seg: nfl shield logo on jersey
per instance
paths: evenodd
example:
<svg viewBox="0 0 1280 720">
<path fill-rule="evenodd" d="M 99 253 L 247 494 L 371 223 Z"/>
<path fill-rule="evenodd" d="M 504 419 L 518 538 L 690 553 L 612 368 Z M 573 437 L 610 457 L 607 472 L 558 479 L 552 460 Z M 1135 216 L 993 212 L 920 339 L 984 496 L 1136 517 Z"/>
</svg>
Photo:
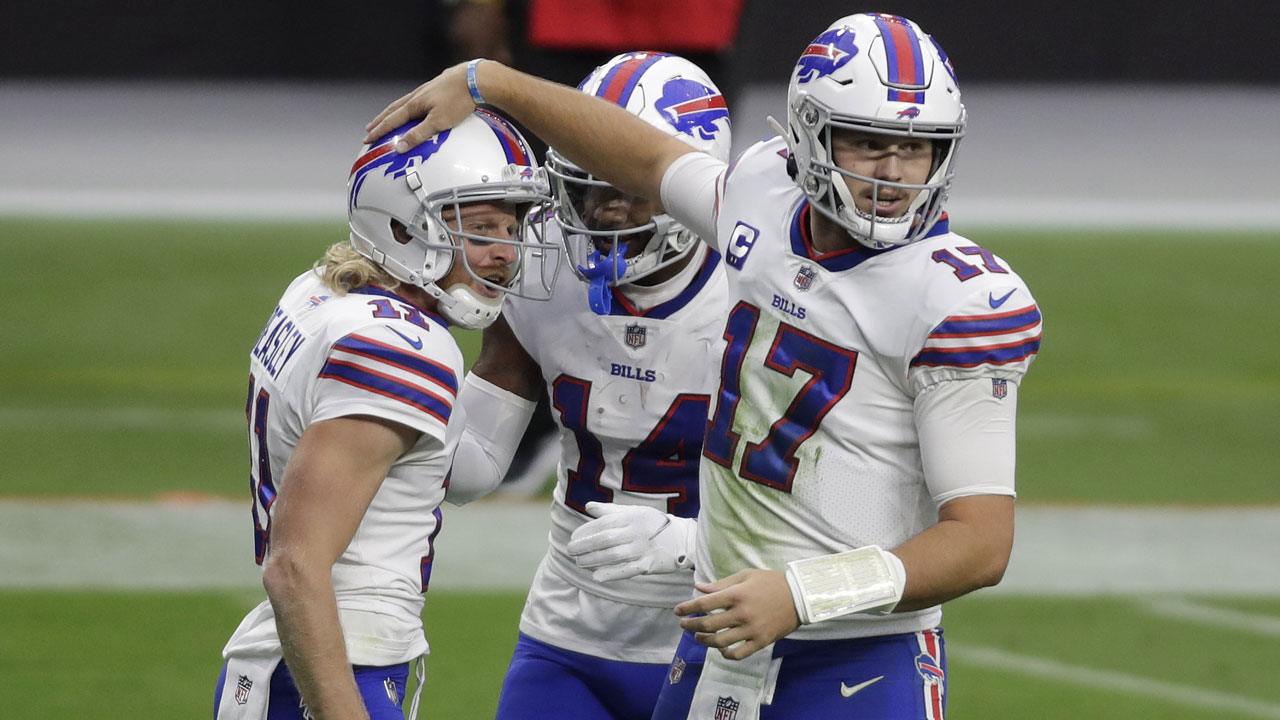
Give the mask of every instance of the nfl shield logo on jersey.
<svg viewBox="0 0 1280 720">
<path fill-rule="evenodd" d="M 811 286 L 816 276 L 816 272 L 810 266 L 802 266 L 794 279 L 794 283 L 797 289 L 803 291 L 807 291 Z"/>
<path fill-rule="evenodd" d="M 253 681 L 249 680 L 246 675 L 240 675 L 238 679 L 235 694 L 235 699 L 237 704 L 244 705 L 248 700 L 251 689 L 253 685 Z"/>
<path fill-rule="evenodd" d="M 997 399 L 1004 399 L 1007 395 L 1007 380 L 1003 379 L 996 379 L 992 378 L 993 396 Z"/>
<path fill-rule="evenodd" d="M 730 696 L 721 696 L 717 698 L 716 710 L 714 720 L 735 720 L 740 703 L 736 701 Z"/>
<path fill-rule="evenodd" d="M 668 678 L 669 684 L 677 684 L 682 680 L 683 674 L 686 668 L 686 662 L 681 658 L 677 657 L 670 668 Z"/>
<path fill-rule="evenodd" d="M 628 347 L 637 348 L 644 346 L 646 342 L 647 328 L 637 323 L 626 326 L 625 331 L 625 343 Z"/>
</svg>

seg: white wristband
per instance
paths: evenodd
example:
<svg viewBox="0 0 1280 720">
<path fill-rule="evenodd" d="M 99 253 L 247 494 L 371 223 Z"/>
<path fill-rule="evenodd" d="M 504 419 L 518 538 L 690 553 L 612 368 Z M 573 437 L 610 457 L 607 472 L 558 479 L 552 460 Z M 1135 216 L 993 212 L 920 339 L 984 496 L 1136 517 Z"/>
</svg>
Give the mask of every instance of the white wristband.
<svg viewBox="0 0 1280 720">
<path fill-rule="evenodd" d="M 899 557 L 874 545 L 845 552 L 789 562 L 786 575 L 801 624 L 810 624 L 854 613 L 888 614 L 900 602 L 905 586 L 905 569 Z"/>
<path fill-rule="evenodd" d="M 478 65 L 484 58 L 477 58 L 468 62 L 466 69 L 466 81 L 470 95 L 476 105 L 481 105 L 486 103 L 479 90 L 476 75 L 476 69 Z"/>
</svg>

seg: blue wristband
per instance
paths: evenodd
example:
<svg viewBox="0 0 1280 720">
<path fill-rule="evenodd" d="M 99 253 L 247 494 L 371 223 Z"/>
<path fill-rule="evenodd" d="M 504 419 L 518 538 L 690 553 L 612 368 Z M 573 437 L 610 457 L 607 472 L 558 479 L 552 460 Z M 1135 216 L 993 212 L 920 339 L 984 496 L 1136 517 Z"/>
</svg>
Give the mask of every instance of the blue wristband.
<svg viewBox="0 0 1280 720">
<path fill-rule="evenodd" d="M 484 58 L 472 59 L 467 65 L 466 70 L 466 81 L 470 95 L 476 105 L 481 105 L 486 103 L 480 92 L 477 84 L 476 73 L 477 66 Z"/>
</svg>

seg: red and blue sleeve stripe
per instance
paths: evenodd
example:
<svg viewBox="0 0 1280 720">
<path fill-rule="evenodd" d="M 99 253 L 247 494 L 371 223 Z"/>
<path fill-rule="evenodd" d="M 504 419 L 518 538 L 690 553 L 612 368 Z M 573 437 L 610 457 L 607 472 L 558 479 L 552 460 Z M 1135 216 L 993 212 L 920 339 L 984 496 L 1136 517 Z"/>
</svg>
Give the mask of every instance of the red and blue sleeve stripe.
<svg viewBox="0 0 1280 720">
<path fill-rule="evenodd" d="M 983 365 L 1006 365 L 1023 361 L 1037 354 L 1041 343 L 1041 314 L 1035 305 L 1005 313 L 987 315 L 950 317 L 936 328 L 928 337 L 923 348 L 911 361 L 911 367 L 927 366 L 932 367 L 945 366 L 967 368 Z"/>
<path fill-rule="evenodd" d="M 969 338 L 987 335 L 1008 334 L 1020 332 L 1031 329 L 1041 322 L 1041 315 L 1037 307 L 1033 305 L 1028 307 L 1007 312 L 987 315 L 951 317 L 941 324 L 930 334 L 930 338 Z"/>
<path fill-rule="evenodd" d="M 386 374 L 376 372 L 361 366 L 337 360 L 330 359 L 321 370 L 320 377 L 339 381 L 375 394 L 397 400 L 423 412 L 446 424 L 451 414 L 451 404 L 423 389 Z"/>
<path fill-rule="evenodd" d="M 334 343 L 334 348 L 377 361 L 409 372 L 436 383 L 456 395 L 459 386 L 455 373 L 446 366 L 367 337 L 351 334 Z"/>
<path fill-rule="evenodd" d="M 429 415 L 443 424 L 447 424 L 458 387 L 456 375 L 447 367 L 369 338 L 352 334 L 335 343 L 328 359 L 319 374 L 320 378 L 335 380 L 380 396 L 396 400 Z"/>
</svg>

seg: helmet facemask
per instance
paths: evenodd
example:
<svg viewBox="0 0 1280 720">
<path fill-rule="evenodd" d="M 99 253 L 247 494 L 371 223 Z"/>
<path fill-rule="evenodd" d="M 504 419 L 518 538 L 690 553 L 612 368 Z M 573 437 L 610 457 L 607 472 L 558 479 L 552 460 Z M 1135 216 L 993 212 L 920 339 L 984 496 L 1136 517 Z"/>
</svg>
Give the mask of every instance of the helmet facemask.
<svg viewBox="0 0 1280 720">
<path fill-rule="evenodd" d="M 903 126 L 890 126 L 873 118 L 850 116 L 833 117 L 828 109 L 801 94 L 797 109 L 790 113 L 792 128 L 788 144 L 794 156 L 805 157 L 807 162 L 797 164 L 796 180 L 815 209 L 841 226 L 863 245 L 875 249 L 882 249 L 911 243 L 923 238 L 941 217 L 954 176 L 954 162 L 960 136 L 953 130 L 916 127 L 910 121 Z M 858 174 L 839 166 L 835 159 L 833 135 L 841 129 L 884 136 L 886 142 L 893 142 L 898 138 L 913 138 L 930 141 L 932 149 L 931 167 L 924 183 L 896 182 Z M 871 198 L 879 197 L 882 187 L 916 193 L 904 214 L 896 216 L 877 215 L 874 201 L 870 213 L 859 209 L 845 178 L 871 185 Z"/>
<path fill-rule="evenodd" d="M 633 206 L 650 201 L 628 195 L 570 163 L 552 149 L 548 154 L 547 164 L 554 195 L 558 201 L 555 217 L 561 227 L 570 266 L 577 276 L 587 282 L 602 282 L 609 287 L 633 283 L 677 262 L 691 251 L 695 239 L 691 232 L 667 213 L 647 214 Z M 628 217 L 601 222 L 599 213 L 601 204 L 610 202 L 620 205 L 614 212 L 625 211 Z"/>
<path fill-rule="evenodd" d="M 410 236 L 429 249 L 423 269 L 424 277 L 436 278 L 421 287 L 438 300 L 441 313 L 452 323 L 470 329 L 486 328 L 500 314 L 503 297 L 508 294 L 532 300 L 545 300 L 550 297 L 561 256 L 559 246 L 544 242 L 546 219 L 549 213 L 551 199 L 543 171 L 538 170 L 533 180 L 514 180 L 451 188 L 427 195 L 408 228 Z M 515 206 L 516 227 L 508 237 L 502 238 L 466 231 L 464 221 L 466 208 L 481 203 L 497 206 Z M 514 259 L 502 269 L 473 267 L 466 251 L 468 244 L 483 246 L 498 244 L 511 247 Z M 468 282 L 453 282 L 447 288 L 440 285 L 448 279 L 459 258 L 469 277 L 493 295 L 477 290 Z M 521 171 L 514 165 L 507 168 L 507 175 Z"/>
</svg>

